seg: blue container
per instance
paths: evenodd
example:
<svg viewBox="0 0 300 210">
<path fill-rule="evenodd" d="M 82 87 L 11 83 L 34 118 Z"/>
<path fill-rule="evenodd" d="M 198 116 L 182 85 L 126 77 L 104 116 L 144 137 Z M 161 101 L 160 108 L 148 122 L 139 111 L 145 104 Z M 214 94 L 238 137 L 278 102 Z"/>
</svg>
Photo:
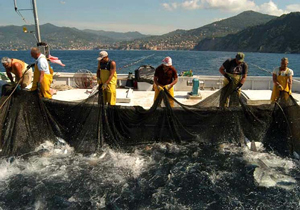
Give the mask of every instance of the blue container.
<svg viewBox="0 0 300 210">
<path fill-rule="evenodd" d="M 199 85 L 199 79 L 195 78 L 193 80 L 192 95 L 195 95 L 193 96 L 198 95 Z"/>
</svg>

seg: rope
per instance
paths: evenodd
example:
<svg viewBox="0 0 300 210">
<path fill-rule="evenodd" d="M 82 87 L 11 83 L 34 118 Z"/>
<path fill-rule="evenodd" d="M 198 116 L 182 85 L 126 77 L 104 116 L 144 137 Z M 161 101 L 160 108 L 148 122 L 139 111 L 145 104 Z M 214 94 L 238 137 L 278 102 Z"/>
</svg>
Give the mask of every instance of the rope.
<svg viewBox="0 0 300 210">
<path fill-rule="evenodd" d="M 275 103 L 279 108 L 282 112 L 286 121 L 288 128 L 288 129 L 290 133 L 290 136 L 293 140 L 292 130 L 289 123 L 287 122 L 289 122 L 287 117 L 283 109 L 280 104 L 276 101 L 275 102 Z M 293 145 L 293 141 L 291 145 L 290 143 L 291 149 L 290 147 L 290 152 L 294 151 Z"/>
<path fill-rule="evenodd" d="M 140 59 L 133 62 L 129 64 L 127 64 L 117 69 L 119 70 L 123 70 L 121 69 L 127 68 L 140 62 L 155 55 L 156 54 L 151 54 L 151 55 L 143 57 Z"/>
<path fill-rule="evenodd" d="M 26 24 L 31 24 L 31 23 L 26 21 L 25 17 L 22 15 L 20 11 L 33 10 L 31 9 L 18 9 L 17 5 L 17 1 L 15 0 L 14 1 L 14 5 L 15 11 L 22 19 Z"/>
<path fill-rule="evenodd" d="M 257 65 L 250 63 L 249 64 L 253 66 L 254 66 L 260 70 L 261 70 L 268 73 L 272 75 L 274 73 L 270 71 Z M 300 81 L 298 80 L 293 79 L 292 78 L 293 82 L 297 82 L 300 83 Z"/>
<path fill-rule="evenodd" d="M 250 63 L 249 64 L 253 66 L 254 66 L 260 70 L 261 70 L 270 74 L 274 74 L 272 72 L 257 65 Z"/>
</svg>

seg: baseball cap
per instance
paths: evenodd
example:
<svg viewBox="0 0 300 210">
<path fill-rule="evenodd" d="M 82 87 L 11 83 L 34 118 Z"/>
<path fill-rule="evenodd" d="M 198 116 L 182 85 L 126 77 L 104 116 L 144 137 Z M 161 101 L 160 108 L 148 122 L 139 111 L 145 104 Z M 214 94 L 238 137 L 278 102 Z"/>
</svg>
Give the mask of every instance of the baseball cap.
<svg viewBox="0 0 300 210">
<path fill-rule="evenodd" d="M 167 56 L 169 57 L 165 57 L 162 61 L 164 65 L 165 64 L 167 66 L 171 66 L 172 65 L 172 61 L 171 57 Z"/>
<path fill-rule="evenodd" d="M 244 53 L 240 52 L 239 51 L 236 55 L 236 57 L 237 61 L 242 62 L 244 61 L 244 57 L 245 57 Z"/>
<path fill-rule="evenodd" d="M 108 56 L 108 53 L 105 51 L 101 51 L 99 54 L 99 58 L 98 56 L 97 60 L 101 61 L 103 58 Z"/>
</svg>

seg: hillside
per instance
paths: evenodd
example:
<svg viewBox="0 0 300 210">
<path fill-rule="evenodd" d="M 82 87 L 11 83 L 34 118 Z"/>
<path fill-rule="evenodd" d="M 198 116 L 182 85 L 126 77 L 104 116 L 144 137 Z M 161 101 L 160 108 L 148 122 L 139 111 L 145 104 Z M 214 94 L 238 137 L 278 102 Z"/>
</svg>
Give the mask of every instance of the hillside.
<svg viewBox="0 0 300 210">
<path fill-rule="evenodd" d="M 222 37 L 229 34 L 233 34 L 238 32 L 248 27 L 263 24 L 275 18 L 276 17 L 252 11 L 246 11 L 236 16 L 215 22 L 195 29 L 187 30 L 178 30 L 159 36 L 154 36 L 143 39 L 135 40 L 131 42 L 124 42 L 120 43 L 120 49 L 179 49 L 193 49 L 197 43 L 201 40 L 206 38 L 217 37 Z"/>
<path fill-rule="evenodd" d="M 109 48 L 113 46 L 117 41 L 128 40 L 147 36 L 137 32 L 133 32 L 123 33 L 99 31 L 87 30 L 80 30 L 75 28 L 65 27 L 58 27 L 49 23 L 40 26 L 42 41 L 46 42 L 50 44 L 52 49 L 82 49 L 80 50 L 99 48 Z M 0 29 L 0 50 L 9 50 L 13 49 L 24 50 L 36 45 L 36 42 L 34 36 L 35 33 L 30 34 L 28 33 L 23 33 L 23 26 L 2 26 Z M 35 27 L 32 25 L 26 25 L 28 31 L 35 31 Z"/>
<path fill-rule="evenodd" d="M 240 51 L 263 52 L 293 53 L 300 53 L 300 12 L 295 12 L 287 15 L 283 15 L 265 24 L 248 28 L 243 30 L 236 34 L 226 36 L 222 38 L 208 38 L 200 42 L 195 48 L 195 50 L 201 50 L 230 51 Z"/>
<path fill-rule="evenodd" d="M 102 45 L 114 43 L 115 41 L 110 38 L 89 33 L 79 30 L 75 28 L 63 27 L 58 27 L 48 23 L 40 26 L 42 41 L 46 42 L 50 44 L 52 49 L 92 49 L 98 45 Z M 4 26 L 0 28 L 0 50 L 9 50 L 13 49 L 24 50 L 36 45 L 36 41 L 34 37 L 34 33 L 23 33 L 23 26 Z M 35 29 L 33 25 L 26 25 L 28 31 L 34 31 Z"/>
<path fill-rule="evenodd" d="M 128 41 L 132 40 L 137 39 L 148 37 L 149 36 L 140 33 L 136 31 L 134 32 L 127 32 L 123 33 L 110 31 L 96 30 L 94 30 L 86 29 L 85 32 L 91 33 L 102 36 L 107 37 L 108 37 L 115 40 L 116 41 Z"/>
</svg>

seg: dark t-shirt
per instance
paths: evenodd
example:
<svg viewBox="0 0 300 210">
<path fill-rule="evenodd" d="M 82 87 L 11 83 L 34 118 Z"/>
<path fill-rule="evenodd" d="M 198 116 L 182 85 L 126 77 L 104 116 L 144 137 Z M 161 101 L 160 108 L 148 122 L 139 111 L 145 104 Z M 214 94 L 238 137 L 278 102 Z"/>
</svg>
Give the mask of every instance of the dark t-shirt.
<svg viewBox="0 0 300 210">
<path fill-rule="evenodd" d="M 244 62 L 243 62 L 239 64 L 236 63 L 236 59 L 230 59 L 226 60 L 223 64 L 224 69 L 225 67 L 225 72 L 232 74 L 234 74 L 243 75 L 248 73 L 248 65 Z"/>
<path fill-rule="evenodd" d="M 162 64 L 156 68 L 154 76 L 158 78 L 158 82 L 159 84 L 164 86 L 169 84 L 173 82 L 178 76 L 177 77 L 177 72 L 175 68 L 172 66 L 166 66 Z"/>
<path fill-rule="evenodd" d="M 109 70 L 109 72 L 111 68 L 111 64 L 112 60 L 107 61 L 109 62 L 104 63 L 99 61 L 100 66 L 100 70 Z"/>
</svg>

